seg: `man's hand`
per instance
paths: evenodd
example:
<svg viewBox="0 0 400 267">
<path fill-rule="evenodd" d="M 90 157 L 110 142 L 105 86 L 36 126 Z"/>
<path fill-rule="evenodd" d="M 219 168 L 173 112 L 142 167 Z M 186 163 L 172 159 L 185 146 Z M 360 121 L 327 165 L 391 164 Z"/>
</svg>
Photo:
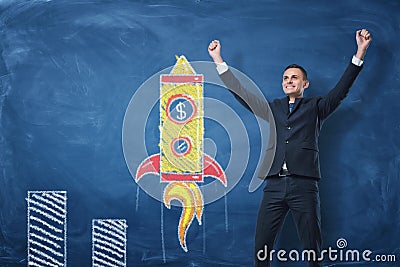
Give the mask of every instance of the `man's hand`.
<svg viewBox="0 0 400 267">
<path fill-rule="evenodd" d="M 208 49 L 209 54 L 212 58 L 214 62 L 214 63 L 218 64 L 219 63 L 223 63 L 223 60 L 221 56 L 221 45 L 219 41 L 218 40 L 214 40 L 209 44 Z"/>
<path fill-rule="evenodd" d="M 356 33 L 357 51 L 356 55 L 355 56 L 360 59 L 363 60 L 366 53 L 366 51 L 370 44 L 372 40 L 372 35 L 365 29 L 361 29 L 363 30 L 358 30 Z"/>
</svg>

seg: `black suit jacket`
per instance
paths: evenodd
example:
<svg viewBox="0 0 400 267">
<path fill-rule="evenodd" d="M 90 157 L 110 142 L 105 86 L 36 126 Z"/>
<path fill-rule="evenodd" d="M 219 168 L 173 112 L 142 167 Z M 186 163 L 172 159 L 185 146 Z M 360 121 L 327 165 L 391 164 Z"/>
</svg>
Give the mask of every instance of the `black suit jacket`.
<svg viewBox="0 0 400 267">
<path fill-rule="evenodd" d="M 267 152 L 258 173 L 258 177 L 262 178 L 277 175 L 281 169 L 285 159 L 288 170 L 293 174 L 311 177 L 317 179 L 321 178 L 319 163 L 318 139 L 321 127 L 324 121 L 339 105 L 348 94 L 349 90 L 362 68 L 350 63 L 343 74 L 341 78 L 334 88 L 329 91 L 325 96 L 313 97 L 297 98 L 294 106 L 292 112 L 289 112 L 288 97 L 277 99 L 267 103 L 244 88 L 239 81 L 230 70 L 223 73 L 220 77 L 224 83 L 241 103 L 252 112 L 256 115 L 272 123 L 276 128 L 276 143 L 271 138 Z M 274 151 L 275 147 L 275 154 L 267 153 L 270 151 Z"/>
</svg>

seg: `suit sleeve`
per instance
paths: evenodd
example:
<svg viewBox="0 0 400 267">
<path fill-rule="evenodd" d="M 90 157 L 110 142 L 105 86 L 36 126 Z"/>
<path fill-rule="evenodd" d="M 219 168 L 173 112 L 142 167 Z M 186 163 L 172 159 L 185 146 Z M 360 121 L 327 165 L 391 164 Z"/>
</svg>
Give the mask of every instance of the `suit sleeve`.
<svg viewBox="0 0 400 267">
<path fill-rule="evenodd" d="M 242 86 L 240 82 L 234 75 L 230 69 L 220 75 L 221 79 L 225 85 L 238 101 L 246 108 L 257 116 L 269 122 L 270 109 L 268 103 L 259 97 L 252 93 Z"/>
<path fill-rule="evenodd" d="M 333 89 L 330 90 L 328 94 L 321 98 L 318 104 L 318 111 L 319 117 L 322 121 L 328 117 L 340 104 L 343 100 L 348 94 L 350 89 L 361 70 L 363 66 L 357 66 L 351 63 L 350 63 L 340 79 Z"/>
</svg>

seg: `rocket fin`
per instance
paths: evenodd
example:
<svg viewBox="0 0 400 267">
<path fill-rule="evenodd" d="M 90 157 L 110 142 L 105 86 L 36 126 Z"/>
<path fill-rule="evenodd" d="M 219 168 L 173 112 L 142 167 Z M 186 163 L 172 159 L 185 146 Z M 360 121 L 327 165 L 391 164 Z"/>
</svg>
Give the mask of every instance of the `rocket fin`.
<svg viewBox="0 0 400 267">
<path fill-rule="evenodd" d="M 227 186 L 227 181 L 225 173 L 221 166 L 210 156 L 204 153 L 203 155 L 204 165 L 204 171 L 203 169 L 204 176 L 210 176 L 220 180 L 225 187 Z"/>
<path fill-rule="evenodd" d="M 160 154 L 155 154 L 146 158 L 139 166 L 137 170 L 135 180 L 136 182 L 140 179 L 145 175 L 148 174 L 152 174 L 159 175 L 160 171 Z"/>
</svg>

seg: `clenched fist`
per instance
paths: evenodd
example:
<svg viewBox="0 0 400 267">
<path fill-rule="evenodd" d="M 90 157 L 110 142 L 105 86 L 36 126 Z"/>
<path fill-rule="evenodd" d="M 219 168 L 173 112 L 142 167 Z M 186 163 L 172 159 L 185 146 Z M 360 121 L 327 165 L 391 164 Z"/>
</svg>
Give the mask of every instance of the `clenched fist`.
<svg viewBox="0 0 400 267">
<path fill-rule="evenodd" d="M 209 44 L 208 49 L 209 55 L 211 56 L 213 60 L 216 64 L 218 63 L 222 63 L 223 61 L 222 57 L 221 56 L 221 45 L 219 41 L 218 40 L 214 40 Z"/>
<path fill-rule="evenodd" d="M 356 57 L 360 59 L 363 59 L 365 55 L 366 51 L 370 44 L 372 40 L 372 36 L 369 32 L 368 30 L 364 29 L 360 30 L 359 29 L 356 33 L 357 50 Z"/>
</svg>

